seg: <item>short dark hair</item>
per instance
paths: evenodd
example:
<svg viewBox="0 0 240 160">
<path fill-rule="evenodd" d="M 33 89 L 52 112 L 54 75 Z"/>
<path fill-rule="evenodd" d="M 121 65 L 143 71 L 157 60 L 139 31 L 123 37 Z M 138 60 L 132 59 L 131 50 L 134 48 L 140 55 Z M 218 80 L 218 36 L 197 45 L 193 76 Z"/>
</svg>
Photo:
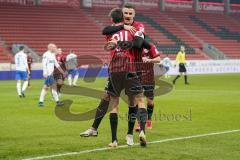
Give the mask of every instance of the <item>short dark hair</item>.
<svg viewBox="0 0 240 160">
<path fill-rule="evenodd" d="M 134 5 L 133 5 L 129 3 L 125 3 L 123 6 L 123 8 L 127 8 L 134 9 L 135 11 L 135 9 Z"/>
<path fill-rule="evenodd" d="M 24 50 L 24 46 L 20 46 L 19 49 L 20 51 Z"/>
<path fill-rule="evenodd" d="M 123 21 L 123 16 L 122 9 L 118 8 L 115 8 L 111 10 L 109 14 L 109 15 L 112 19 L 114 23 L 119 23 Z"/>
</svg>

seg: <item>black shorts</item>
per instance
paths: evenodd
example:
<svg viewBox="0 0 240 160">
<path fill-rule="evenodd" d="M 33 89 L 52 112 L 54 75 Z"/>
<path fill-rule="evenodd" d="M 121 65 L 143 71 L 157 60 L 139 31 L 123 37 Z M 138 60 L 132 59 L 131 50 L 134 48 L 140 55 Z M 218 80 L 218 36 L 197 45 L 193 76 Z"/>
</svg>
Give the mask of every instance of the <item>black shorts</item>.
<svg viewBox="0 0 240 160">
<path fill-rule="evenodd" d="M 179 72 L 186 72 L 186 68 L 184 63 L 180 63 L 179 66 Z"/>
<path fill-rule="evenodd" d="M 59 79 L 64 81 L 65 78 L 64 78 L 63 74 L 59 73 L 61 74 L 54 74 L 53 76 L 55 81 L 59 80 Z"/>
<path fill-rule="evenodd" d="M 105 87 L 105 91 L 108 91 L 106 92 L 112 96 L 116 97 L 117 95 L 117 94 L 114 89 L 113 86 L 112 82 L 109 77 L 108 77 Z"/>
<path fill-rule="evenodd" d="M 154 99 L 154 91 L 155 85 L 154 84 L 152 85 L 142 85 L 144 92 L 144 96 L 152 100 Z"/>
<path fill-rule="evenodd" d="M 118 72 L 112 72 L 114 73 L 110 73 L 108 82 L 105 88 L 106 91 L 113 96 L 115 96 L 119 97 L 121 93 L 122 90 L 125 90 L 125 94 L 129 96 L 136 95 L 143 92 L 142 84 L 141 86 L 139 75 L 138 77 L 136 73 Z"/>
</svg>

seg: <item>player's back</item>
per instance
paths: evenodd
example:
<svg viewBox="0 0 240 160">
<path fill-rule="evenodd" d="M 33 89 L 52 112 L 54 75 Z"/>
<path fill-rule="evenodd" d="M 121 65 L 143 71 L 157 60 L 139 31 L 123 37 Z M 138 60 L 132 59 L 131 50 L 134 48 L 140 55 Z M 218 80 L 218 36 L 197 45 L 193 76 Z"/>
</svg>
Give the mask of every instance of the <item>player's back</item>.
<svg viewBox="0 0 240 160">
<path fill-rule="evenodd" d="M 129 50 L 124 50 L 118 47 L 113 51 L 111 53 L 111 60 L 109 68 L 110 73 L 111 72 L 122 72 L 127 71 L 131 68 L 129 64 L 132 63 L 133 59 L 133 57 Z M 112 35 L 109 39 L 114 39 L 118 41 L 132 41 L 134 37 L 129 31 L 122 29 L 124 30 L 121 30 Z"/>
<path fill-rule="evenodd" d="M 27 55 L 22 51 L 18 52 L 15 56 L 15 60 L 16 70 L 21 71 L 26 71 L 27 69 Z"/>
<path fill-rule="evenodd" d="M 70 55 L 67 55 L 66 60 L 66 64 L 68 69 L 73 69 L 77 68 L 77 55 L 72 53 L 68 54 Z"/>
</svg>

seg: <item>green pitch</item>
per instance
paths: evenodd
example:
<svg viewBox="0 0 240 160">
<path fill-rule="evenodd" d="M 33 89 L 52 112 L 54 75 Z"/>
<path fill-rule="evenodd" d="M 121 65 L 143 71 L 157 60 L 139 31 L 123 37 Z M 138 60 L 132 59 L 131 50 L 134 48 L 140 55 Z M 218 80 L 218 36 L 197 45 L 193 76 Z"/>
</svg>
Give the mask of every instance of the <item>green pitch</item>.
<svg viewBox="0 0 240 160">
<path fill-rule="evenodd" d="M 15 81 L 0 81 L 0 159 L 20 159 L 32 157 L 44 156 L 72 152 L 77 152 L 106 147 L 111 140 L 108 114 L 104 119 L 99 129 L 99 137 L 81 138 L 78 134 L 90 126 L 92 121 L 75 122 L 67 121 L 62 121 L 57 118 L 54 111 L 55 105 L 49 93 L 46 97 L 45 107 L 41 108 L 37 106 L 40 92 L 43 82 L 42 80 L 31 80 L 32 87 L 27 90 L 25 99 L 18 98 L 16 92 Z M 200 75 L 190 76 L 189 81 L 192 85 L 186 86 L 183 83 L 183 78 L 179 79 L 173 91 L 165 95 L 155 98 L 155 105 L 153 126 L 153 130 L 147 130 L 147 139 L 149 142 L 153 141 L 217 132 L 240 129 L 240 74 L 225 74 L 223 75 Z M 95 159 L 118 160 L 141 160 L 145 159 L 164 160 L 240 160 L 240 132 L 230 133 L 182 140 L 170 141 L 163 143 L 149 144 L 146 149 L 138 146 L 106 150 L 76 155 L 58 157 L 50 159 L 86 159 L 91 160 Z M 71 109 L 72 112 L 77 114 L 95 108 L 100 100 L 97 99 L 73 95 L 62 95 L 61 99 L 72 99 L 74 102 Z M 125 137 L 127 129 L 127 121 L 126 117 L 127 109 L 127 105 L 121 101 L 120 105 L 120 109 L 118 133 L 119 145 L 125 145 Z M 78 83 L 82 86 L 94 88 L 100 90 L 104 88 L 105 82 L 105 78 L 100 78 L 94 83 L 85 83 L 81 78 Z M 135 143 L 139 142 L 138 141 L 137 133 L 134 133 Z"/>
</svg>

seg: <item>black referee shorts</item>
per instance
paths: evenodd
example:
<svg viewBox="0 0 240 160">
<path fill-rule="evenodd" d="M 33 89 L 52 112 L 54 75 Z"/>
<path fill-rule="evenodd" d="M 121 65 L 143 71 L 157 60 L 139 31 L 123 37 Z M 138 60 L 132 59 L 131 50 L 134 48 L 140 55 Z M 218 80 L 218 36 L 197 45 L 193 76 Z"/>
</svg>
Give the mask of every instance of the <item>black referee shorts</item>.
<svg viewBox="0 0 240 160">
<path fill-rule="evenodd" d="M 180 73 L 185 72 L 186 72 L 186 68 L 184 63 L 180 63 L 179 66 L 179 71 Z"/>
</svg>

